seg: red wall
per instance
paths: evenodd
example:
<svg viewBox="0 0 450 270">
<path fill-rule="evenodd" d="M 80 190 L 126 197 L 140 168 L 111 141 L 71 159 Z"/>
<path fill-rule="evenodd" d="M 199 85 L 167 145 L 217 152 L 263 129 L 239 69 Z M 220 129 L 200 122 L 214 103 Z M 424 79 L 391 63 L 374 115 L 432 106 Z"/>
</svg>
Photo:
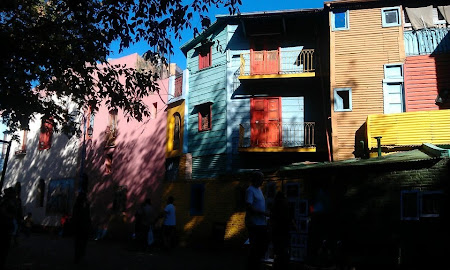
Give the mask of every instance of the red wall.
<svg viewBox="0 0 450 270">
<path fill-rule="evenodd" d="M 406 111 L 420 111 L 446 109 L 450 109 L 450 102 L 448 101 L 444 104 L 440 106 L 436 105 L 435 101 L 438 94 L 438 90 L 448 89 L 450 92 L 450 54 L 443 54 L 439 55 L 427 55 L 407 57 L 404 66 L 405 77 L 404 75 Z"/>
</svg>

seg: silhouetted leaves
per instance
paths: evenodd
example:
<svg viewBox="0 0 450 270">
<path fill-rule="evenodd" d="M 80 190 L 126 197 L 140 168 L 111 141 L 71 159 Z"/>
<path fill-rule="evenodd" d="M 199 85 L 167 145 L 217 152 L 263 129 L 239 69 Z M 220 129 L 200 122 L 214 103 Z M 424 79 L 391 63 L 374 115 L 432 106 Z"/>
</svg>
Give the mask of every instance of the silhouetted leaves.
<svg viewBox="0 0 450 270">
<path fill-rule="evenodd" d="M 46 118 L 53 117 L 56 126 L 67 128 L 67 104 L 74 101 L 82 108 L 89 106 L 95 111 L 103 100 L 111 108 L 122 108 L 128 116 L 139 119 L 150 114 L 142 98 L 159 89 L 152 82 L 158 78 L 157 74 L 148 70 L 137 70 L 127 67 L 110 65 L 107 61 L 112 41 L 119 41 L 120 51 L 137 41 L 145 41 L 151 49 L 145 58 L 155 64 L 164 63 L 165 59 L 154 55 L 161 56 L 172 52 L 173 48 L 170 38 L 170 32 L 179 40 L 181 30 L 192 27 L 193 13 L 201 18 L 202 27 L 210 26 L 210 19 L 202 15 L 210 7 L 225 6 L 230 8 L 230 12 L 238 12 L 237 6 L 241 0 L 193 0 L 189 3 L 179 0 L 94 0 L 90 1 L 78 0 L 19 0 L 15 1 L 3 0 L 0 4 L 0 38 L 2 45 L 0 52 L 0 110 L 1 116 L 11 131 L 27 128 L 29 121 L 38 113 Z M 125 84 L 119 83 L 119 76 L 125 77 Z M 198 33 L 197 29 L 193 28 L 194 33 Z"/>
</svg>

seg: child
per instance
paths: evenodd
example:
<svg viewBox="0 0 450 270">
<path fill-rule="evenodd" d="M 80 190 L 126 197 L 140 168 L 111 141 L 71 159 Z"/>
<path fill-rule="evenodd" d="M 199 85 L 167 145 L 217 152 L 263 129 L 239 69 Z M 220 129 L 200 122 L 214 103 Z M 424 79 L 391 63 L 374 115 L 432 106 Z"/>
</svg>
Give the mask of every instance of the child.
<svg viewBox="0 0 450 270">
<path fill-rule="evenodd" d="M 32 213 L 30 212 L 28 212 L 24 219 L 24 232 L 27 238 L 29 238 L 31 233 L 32 225 L 33 227 Z"/>
</svg>

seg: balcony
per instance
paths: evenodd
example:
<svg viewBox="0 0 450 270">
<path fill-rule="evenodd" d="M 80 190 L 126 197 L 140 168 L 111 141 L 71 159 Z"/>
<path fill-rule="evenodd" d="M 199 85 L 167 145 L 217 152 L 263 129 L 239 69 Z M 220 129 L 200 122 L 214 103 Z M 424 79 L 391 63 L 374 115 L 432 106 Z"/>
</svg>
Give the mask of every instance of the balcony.
<svg viewBox="0 0 450 270">
<path fill-rule="evenodd" d="M 239 125 L 239 143 L 238 147 L 240 152 L 315 152 L 316 150 L 314 137 L 315 137 L 315 122 L 293 123 L 288 123 L 272 122 L 268 123 L 258 122 L 256 123 L 245 123 Z"/>
<path fill-rule="evenodd" d="M 379 114 L 369 115 L 366 122 L 367 128 L 367 137 L 368 149 L 371 157 L 377 156 L 378 147 L 376 137 L 381 137 L 380 142 L 381 149 L 383 153 L 394 152 L 418 147 L 425 143 L 429 143 L 440 146 L 445 145 L 450 145 L 450 110 L 437 110 L 433 111 L 423 111 L 388 114 Z"/>
<path fill-rule="evenodd" d="M 407 57 L 408 56 L 425 55 L 435 53 L 441 53 L 450 52 L 450 37 L 448 34 L 449 31 L 448 28 L 435 28 L 433 29 L 423 29 L 415 31 L 405 31 L 404 34 L 405 52 Z"/>
<path fill-rule="evenodd" d="M 315 77 L 315 66 L 314 49 L 302 49 L 294 47 L 292 48 L 283 48 L 276 50 L 253 51 L 249 53 L 244 53 L 240 55 L 240 68 L 237 75 L 238 75 L 239 80 L 269 78 L 283 78 L 306 77 Z"/>
</svg>

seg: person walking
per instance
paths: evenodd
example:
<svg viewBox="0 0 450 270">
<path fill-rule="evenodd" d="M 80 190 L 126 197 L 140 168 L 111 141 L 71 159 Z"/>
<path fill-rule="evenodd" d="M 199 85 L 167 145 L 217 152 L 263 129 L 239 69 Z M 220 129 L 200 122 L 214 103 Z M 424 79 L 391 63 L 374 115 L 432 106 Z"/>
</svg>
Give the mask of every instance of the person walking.
<svg viewBox="0 0 450 270">
<path fill-rule="evenodd" d="M 249 236 L 250 252 L 248 259 L 248 264 L 247 266 L 249 270 L 259 269 L 261 260 L 264 256 L 268 246 L 267 224 L 266 217 L 270 215 L 266 211 L 265 198 L 260 188 L 263 182 L 264 177 L 263 173 L 259 171 L 254 171 L 251 176 L 251 184 L 247 189 L 245 199 L 247 207 L 246 208 L 245 222 Z"/>
<path fill-rule="evenodd" d="M 90 205 L 87 199 L 85 192 L 80 192 L 76 200 L 73 210 L 73 223 L 75 232 L 74 233 L 74 261 L 76 264 L 80 262 L 81 258 L 86 254 L 86 248 L 91 227 Z"/>
<path fill-rule="evenodd" d="M 283 192 L 278 191 L 275 197 L 273 208 L 272 208 L 270 221 L 272 234 L 272 241 L 274 249 L 274 259 L 273 270 L 288 269 L 289 263 L 289 256 L 290 234 L 292 227 L 295 223 L 289 212 L 289 208 L 287 199 Z"/>
<path fill-rule="evenodd" d="M 163 212 L 164 217 L 163 226 L 163 240 L 164 248 L 168 249 L 169 250 L 173 247 L 175 243 L 176 219 L 176 215 L 174 203 L 174 198 L 171 196 L 168 197 L 166 208 L 165 206 L 164 210 L 164 214 Z"/>
</svg>

